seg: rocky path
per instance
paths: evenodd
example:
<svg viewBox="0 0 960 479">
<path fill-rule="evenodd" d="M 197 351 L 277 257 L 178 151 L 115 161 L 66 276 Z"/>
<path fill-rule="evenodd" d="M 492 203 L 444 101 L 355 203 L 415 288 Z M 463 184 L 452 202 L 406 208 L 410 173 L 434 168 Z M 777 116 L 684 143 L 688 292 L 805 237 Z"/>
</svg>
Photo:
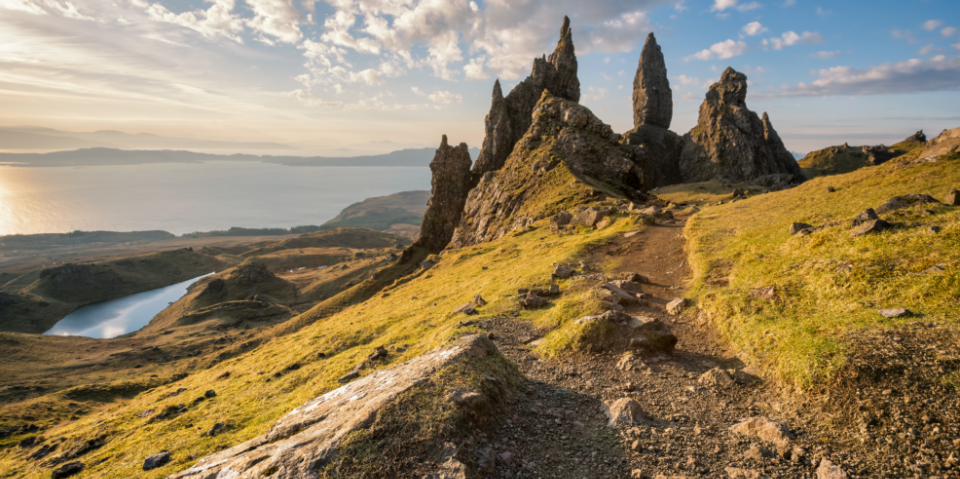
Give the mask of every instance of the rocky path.
<svg viewBox="0 0 960 479">
<path fill-rule="evenodd" d="M 798 426 L 779 418 L 775 389 L 741 370 L 745 366 L 726 351 L 709 327 L 690 316 L 669 316 L 664 309 L 668 302 L 683 295 L 690 274 L 685 261 L 681 222 L 652 226 L 640 234 L 619 238 L 592 253 L 586 266 L 619 263 L 615 269 L 602 272 L 609 278 L 630 271 L 646 275 L 651 282 L 643 289 L 650 297 L 650 306 L 627 308 L 627 314 L 654 316 L 667 323 L 680 340 L 673 354 L 623 358 L 623 350 L 584 355 L 559 361 L 542 360 L 530 353 L 530 342 L 540 334 L 523 321 L 506 318 L 487 319 L 482 326 L 495 334 L 498 346 L 530 380 L 509 424 L 496 436 L 481 440 L 496 457 L 497 473 L 488 468 L 489 477 L 544 478 L 592 478 L 767 477 L 804 478 L 848 477 L 844 475 L 817 475 L 818 468 L 827 474 L 832 462 L 820 461 L 828 451 L 804 445 L 812 442 Z M 609 428 L 603 402 L 631 397 L 640 404 L 645 417 L 634 424 Z M 761 418 L 748 436 L 732 432 L 730 428 L 754 416 Z"/>
</svg>

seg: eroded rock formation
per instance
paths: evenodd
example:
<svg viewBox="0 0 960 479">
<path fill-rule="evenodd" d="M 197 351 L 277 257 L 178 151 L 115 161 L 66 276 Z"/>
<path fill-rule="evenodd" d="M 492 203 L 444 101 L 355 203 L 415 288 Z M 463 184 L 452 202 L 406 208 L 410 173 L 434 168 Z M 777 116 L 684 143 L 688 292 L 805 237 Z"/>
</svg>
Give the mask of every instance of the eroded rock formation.
<svg viewBox="0 0 960 479">
<path fill-rule="evenodd" d="M 638 127 L 645 124 L 653 125 L 669 129 L 672 118 L 672 93 L 667 75 L 664 57 L 652 31 L 648 36 L 642 50 L 633 86 L 634 126 Z"/>
<path fill-rule="evenodd" d="M 683 144 L 681 137 L 668 129 L 672 119 L 672 92 L 670 87 L 663 55 L 654 35 L 649 33 L 641 54 L 634 82 L 633 100 L 635 128 L 623 134 L 622 144 L 635 146 L 637 150 L 638 166 L 646 171 L 645 182 L 651 187 L 663 186 L 682 182 L 679 167 L 679 159 Z"/>
<path fill-rule="evenodd" d="M 577 73 L 578 69 L 571 32 L 569 18 L 565 17 L 556 49 L 549 57 L 535 58 L 531 74 L 504 97 L 498 80 L 494 85 L 491 109 L 485 120 L 485 138 L 479 155 L 473 169 L 473 184 L 478 183 L 483 174 L 501 169 L 517 141 L 526 133 L 532 122 L 531 115 L 544 90 L 549 91 L 552 95 L 578 103 L 580 96 L 580 87 Z"/>
<path fill-rule="evenodd" d="M 636 148 L 619 144 L 620 136 L 585 108 L 575 102 L 561 99 L 545 91 L 533 111 L 533 124 L 516 145 L 502 169 L 485 173 L 478 184 L 470 193 L 451 245 L 461 247 L 497 239 L 512 231 L 525 227 L 535 220 L 552 216 L 560 212 L 564 202 L 585 200 L 600 192 L 637 201 L 647 198 L 644 171 L 636 166 Z"/>
<path fill-rule="evenodd" d="M 432 173 L 432 186 L 431 197 L 422 222 L 420 237 L 415 244 L 434 251 L 442 250 L 449 244 L 462 213 L 467 196 L 471 186 L 471 161 L 467 145 L 463 143 L 456 147 L 448 145 L 447 135 L 443 135 L 441 145 L 436 151 L 435 156 L 430 165 Z"/>
<path fill-rule="evenodd" d="M 679 166 L 684 182 L 695 182 L 715 179 L 762 184 L 769 186 L 783 186 L 804 181 L 800 168 L 777 134 L 765 112 L 762 119 L 748 109 L 745 102 L 747 91 L 747 76 L 728 67 L 719 81 L 711 86 L 701 107 L 697 126 L 685 136 Z"/>
</svg>

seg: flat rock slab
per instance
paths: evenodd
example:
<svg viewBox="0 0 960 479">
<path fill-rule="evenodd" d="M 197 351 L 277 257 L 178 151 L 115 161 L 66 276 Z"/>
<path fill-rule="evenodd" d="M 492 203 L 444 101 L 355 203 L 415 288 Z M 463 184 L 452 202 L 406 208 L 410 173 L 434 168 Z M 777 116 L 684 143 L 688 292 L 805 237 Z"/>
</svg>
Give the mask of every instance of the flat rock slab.
<svg viewBox="0 0 960 479">
<path fill-rule="evenodd" d="M 878 311 L 880 315 L 886 318 L 897 318 L 904 317 L 912 315 L 912 312 L 906 308 L 886 308 Z"/>
<path fill-rule="evenodd" d="M 448 347 L 429 352 L 417 358 L 366 376 L 311 400 L 290 412 L 271 426 L 267 433 L 228 449 L 201 459 L 194 467 L 169 477 L 169 479 L 195 478 L 200 479 L 242 479 L 263 478 L 269 470 L 271 479 L 314 477 L 318 467 L 335 456 L 342 440 L 350 433 L 369 426 L 375 418 L 378 411 L 402 394 L 427 380 L 439 370 L 462 358 L 484 356 L 496 352 L 496 346 L 484 335 L 473 335 L 462 338 Z"/>
</svg>

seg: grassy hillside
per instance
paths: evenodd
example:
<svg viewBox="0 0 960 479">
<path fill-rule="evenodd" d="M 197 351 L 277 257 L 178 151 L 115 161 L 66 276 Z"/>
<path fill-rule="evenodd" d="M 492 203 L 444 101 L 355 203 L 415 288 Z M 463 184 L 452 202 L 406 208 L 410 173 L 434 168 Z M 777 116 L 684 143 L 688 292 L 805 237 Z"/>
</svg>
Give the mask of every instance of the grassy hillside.
<svg viewBox="0 0 960 479">
<path fill-rule="evenodd" d="M 813 177 L 848 173 L 869 165 L 868 160 L 869 155 L 863 152 L 861 146 L 851 146 L 844 144 L 810 152 L 798 162 L 807 177 Z M 889 149 L 893 150 L 894 157 L 898 157 L 914 151 L 926 143 L 909 138 L 908 139 L 890 146 Z"/>
<path fill-rule="evenodd" d="M 863 168 L 848 174 L 813 179 L 798 187 L 709 208 L 693 217 L 685 229 L 695 275 L 692 296 L 699 296 L 699 305 L 748 362 L 763 365 L 775 376 L 794 385 L 808 386 L 831 378 L 845 363 L 857 332 L 879 330 L 908 322 L 923 321 L 956 326 L 960 284 L 960 208 L 936 204 L 918 204 L 879 216 L 895 226 L 891 231 L 852 238 L 850 220 L 867 208 L 876 208 L 894 195 L 928 194 L 942 201 L 950 188 L 960 188 L 960 165 L 955 160 L 915 164 L 894 160 L 878 167 Z M 787 230 L 793 221 L 828 226 L 807 236 L 791 236 Z M 877 313 L 880 308 L 907 307 L 917 315 L 900 319 L 885 319 Z M 775 286 L 776 300 L 768 301 L 749 296 L 752 289 Z M 929 226 L 941 227 L 940 233 L 931 233 Z M 833 186 L 837 191 L 829 193 L 826 186 Z M 929 271 L 938 264 L 945 269 Z"/>
<path fill-rule="evenodd" d="M 394 228 L 395 225 L 405 225 L 420 226 L 430 195 L 430 191 L 411 191 L 397 193 L 381 197 L 370 198 L 347 207 L 334 218 L 322 225 L 323 229 L 342 227 L 359 227 L 385 231 L 402 232 L 402 229 Z"/>
<path fill-rule="evenodd" d="M 581 328 L 572 321 L 592 311 L 596 304 L 589 292 L 572 286 L 575 281 L 559 281 L 563 294 L 544 308 L 522 312 L 517 306 L 517 288 L 548 284 L 556 262 L 576 262 L 589 246 L 634 226 L 630 217 L 620 217 L 614 225 L 600 230 L 582 230 L 578 235 L 552 236 L 544 221 L 498 241 L 446 253 L 432 269 L 413 272 L 412 266 L 426 255 L 418 252 L 410 263 L 384 267 L 366 280 L 317 305 L 299 317 L 256 335 L 265 342 L 250 352 L 219 362 L 211 362 L 206 354 L 181 365 L 179 371 L 191 371 L 189 376 L 176 382 L 156 387 L 132 397 L 117 396 L 86 416 L 66 421 L 43 434 L 48 443 L 74 443 L 103 435 L 105 445 L 82 456 L 87 466 L 83 477 L 163 477 L 193 464 L 198 458 L 263 433 L 277 418 L 309 399 L 339 386 L 338 379 L 380 345 L 393 351 L 386 365 L 404 361 L 479 329 L 458 324 L 468 318 L 452 311 L 479 293 L 490 303 L 480 309 L 484 315 L 516 313 L 538 324 L 559 327 L 547 341 L 555 351 L 575 343 Z M 47 477 L 50 469 L 26 458 L 34 449 L 5 448 L 0 454 L 0 470 L 21 477 Z M 147 473 L 139 470 L 144 456 L 166 449 L 175 456 L 170 465 Z M 227 424 L 224 433 L 211 438 L 201 434 L 219 421 Z M 213 388 L 218 397 L 194 403 L 192 399 Z M 150 419 L 164 411 L 162 419 Z M 173 395 L 181 387 L 187 392 Z"/>
</svg>

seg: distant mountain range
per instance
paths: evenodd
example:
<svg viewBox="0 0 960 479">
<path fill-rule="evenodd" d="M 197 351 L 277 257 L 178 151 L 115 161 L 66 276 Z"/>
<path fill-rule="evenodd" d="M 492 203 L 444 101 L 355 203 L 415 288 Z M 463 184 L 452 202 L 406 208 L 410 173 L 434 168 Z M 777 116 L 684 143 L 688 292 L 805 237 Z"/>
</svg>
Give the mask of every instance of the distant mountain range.
<svg viewBox="0 0 960 479">
<path fill-rule="evenodd" d="M 279 150 L 294 149 L 290 145 L 271 142 L 228 142 L 202 139 L 175 137 L 168 137 L 147 133 L 130 134 L 118 131 L 104 130 L 89 132 L 69 132 L 48 128 L 29 126 L 0 127 L 0 150 L 61 150 L 99 147 L 104 148 L 131 149 L 181 149 L 204 150 L 210 149 Z"/>
<path fill-rule="evenodd" d="M 280 156 L 243 154 L 221 155 L 179 150 L 125 150 L 109 148 L 86 148 L 77 150 L 46 153 L 0 153 L 0 165 L 27 167 L 67 167 L 90 166 L 133 165 L 156 163 L 198 163 L 214 161 L 248 161 L 270 163 L 288 166 L 309 166 L 320 167 L 343 166 L 366 167 L 427 167 L 435 154 L 435 148 L 408 149 L 395 151 L 387 154 L 347 157 L 324 157 Z M 479 148 L 471 148 L 471 156 L 475 159 L 479 152 Z"/>
</svg>

